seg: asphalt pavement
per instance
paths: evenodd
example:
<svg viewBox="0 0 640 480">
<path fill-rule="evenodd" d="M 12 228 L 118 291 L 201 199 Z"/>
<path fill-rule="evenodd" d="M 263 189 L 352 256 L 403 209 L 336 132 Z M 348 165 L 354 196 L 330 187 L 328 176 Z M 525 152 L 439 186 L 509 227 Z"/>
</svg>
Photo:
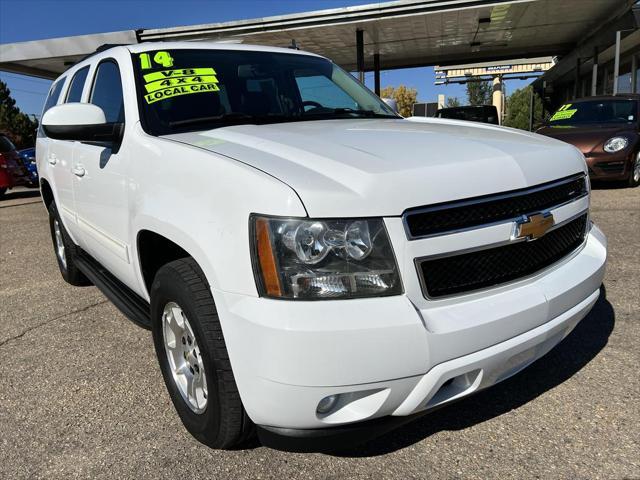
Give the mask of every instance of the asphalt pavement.
<svg viewBox="0 0 640 480">
<path fill-rule="evenodd" d="M 640 479 L 640 205 L 640 188 L 600 188 L 593 191 L 592 216 L 609 237 L 609 263 L 601 297 L 594 309 L 558 347 L 518 375 L 484 392 L 438 411 L 370 443 L 336 455 L 284 453 L 254 444 L 237 451 L 214 451 L 198 443 L 184 430 L 168 398 L 155 357 L 150 333 L 129 322 L 95 287 L 76 288 L 65 284 L 58 272 L 49 234 L 47 215 L 36 191 L 10 191 L 0 203 L 0 479 L 34 478 L 238 479 L 301 479 L 516 478 L 583 478 Z"/>
</svg>

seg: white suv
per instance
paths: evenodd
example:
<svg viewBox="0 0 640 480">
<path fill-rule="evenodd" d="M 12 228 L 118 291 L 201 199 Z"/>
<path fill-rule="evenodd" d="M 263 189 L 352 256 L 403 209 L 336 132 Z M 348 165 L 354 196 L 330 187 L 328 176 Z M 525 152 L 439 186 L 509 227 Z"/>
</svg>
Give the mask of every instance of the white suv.
<svg viewBox="0 0 640 480">
<path fill-rule="evenodd" d="M 606 262 L 606 237 L 589 219 L 589 186 L 584 158 L 573 146 L 530 133 L 462 121 L 402 118 L 350 75 L 325 58 L 294 50 L 232 44 L 189 42 L 119 46 L 100 51 L 69 69 L 51 86 L 36 149 L 42 194 L 49 213 L 54 247 L 63 277 L 72 285 L 96 284 L 129 318 L 151 329 L 160 366 L 172 401 L 186 428 L 200 441 L 215 448 L 233 447 L 256 431 L 265 445 L 299 450 L 333 448 L 378 434 L 420 414 L 499 382 L 521 370 L 560 342 L 591 309 L 598 297 Z"/>
</svg>

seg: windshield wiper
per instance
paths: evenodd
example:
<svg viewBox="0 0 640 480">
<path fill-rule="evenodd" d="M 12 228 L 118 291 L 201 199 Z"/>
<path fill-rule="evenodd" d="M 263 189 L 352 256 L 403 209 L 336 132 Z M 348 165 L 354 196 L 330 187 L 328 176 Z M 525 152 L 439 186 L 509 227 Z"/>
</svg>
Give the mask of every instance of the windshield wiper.
<svg viewBox="0 0 640 480">
<path fill-rule="evenodd" d="M 313 115 L 314 116 L 331 115 L 352 114 L 374 118 L 398 118 L 394 115 L 382 113 L 379 113 L 373 110 L 361 109 L 355 109 L 347 107 L 338 108 L 328 109 L 325 111 L 315 113 L 312 111 L 304 114 L 309 116 Z"/>
<path fill-rule="evenodd" d="M 172 127 L 192 125 L 207 123 L 217 122 L 225 120 L 254 120 L 256 117 L 240 112 L 230 112 L 214 116 L 200 117 L 174 121 L 169 122 L 169 126 Z"/>
</svg>

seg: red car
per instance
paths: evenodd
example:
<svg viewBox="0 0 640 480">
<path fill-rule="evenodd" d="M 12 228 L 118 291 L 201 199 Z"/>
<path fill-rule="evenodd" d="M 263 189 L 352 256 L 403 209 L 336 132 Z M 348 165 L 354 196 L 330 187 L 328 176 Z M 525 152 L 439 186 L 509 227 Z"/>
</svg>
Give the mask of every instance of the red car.
<svg viewBox="0 0 640 480">
<path fill-rule="evenodd" d="M 558 109 L 550 118 L 546 125 L 540 128 L 537 132 L 575 145 L 585 155 L 591 180 L 625 181 L 629 186 L 634 187 L 640 184 L 640 95 L 620 94 L 612 96 L 589 97 L 570 101 Z"/>
<path fill-rule="evenodd" d="M 0 134 L 0 198 L 5 194 L 6 190 L 18 186 L 32 186 L 30 176 L 28 171 L 24 166 L 13 143 L 4 135 Z"/>
</svg>

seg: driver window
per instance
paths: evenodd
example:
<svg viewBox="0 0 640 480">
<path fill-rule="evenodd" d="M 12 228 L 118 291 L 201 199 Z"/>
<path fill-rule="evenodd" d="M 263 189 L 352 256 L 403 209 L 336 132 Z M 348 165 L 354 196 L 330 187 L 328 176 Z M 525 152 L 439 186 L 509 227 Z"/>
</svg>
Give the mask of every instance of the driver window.
<svg viewBox="0 0 640 480">
<path fill-rule="evenodd" d="M 98 106 L 102 108 L 108 123 L 117 122 L 119 123 L 124 122 L 124 110 L 122 86 L 119 69 L 116 63 L 110 59 L 99 64 L 95 78 L 90 103 Z"/>
</svg>

